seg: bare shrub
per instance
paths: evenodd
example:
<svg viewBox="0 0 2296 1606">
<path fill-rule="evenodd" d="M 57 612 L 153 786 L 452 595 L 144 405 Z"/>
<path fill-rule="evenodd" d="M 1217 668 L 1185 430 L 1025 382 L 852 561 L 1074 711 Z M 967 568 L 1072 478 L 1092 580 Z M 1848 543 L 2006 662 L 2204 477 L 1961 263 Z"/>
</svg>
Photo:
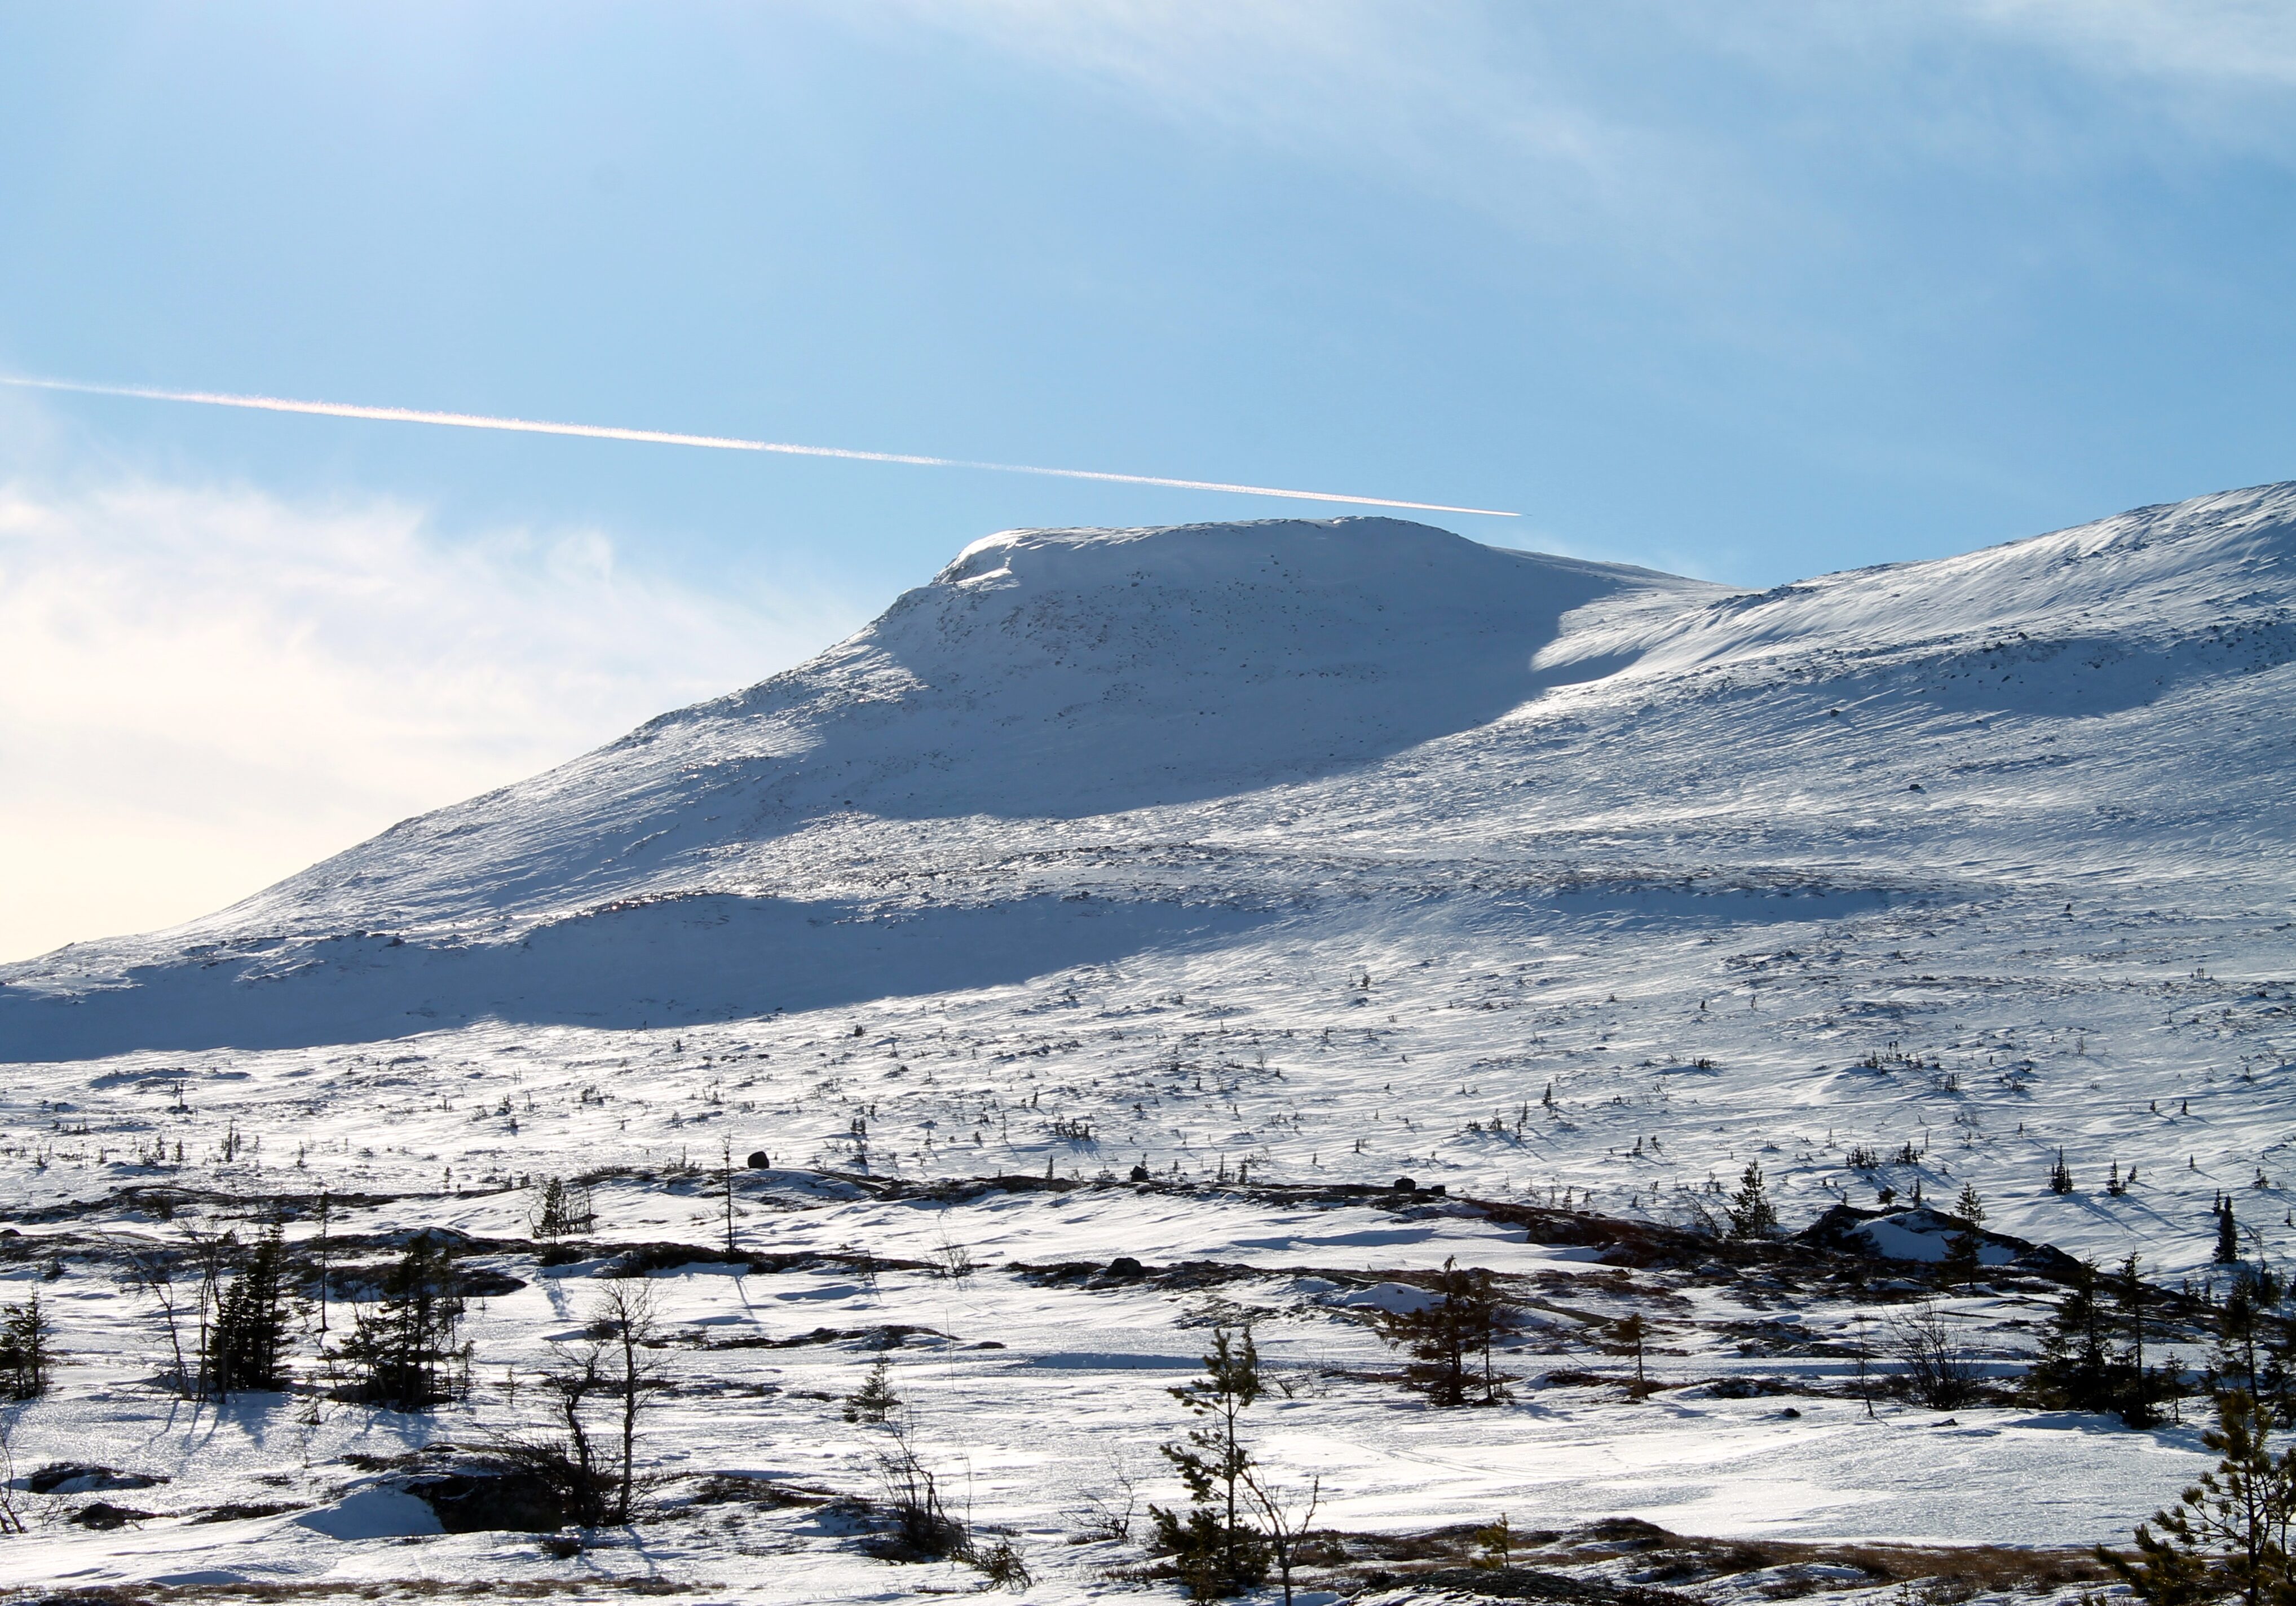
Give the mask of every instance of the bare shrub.
<svg viewBox="0 0 2296 1606">
<path fill-rule="evenodd" d="M 1980 1394 L 1977 1362 L 1964 1345 L 1952 1322 L 1932 1303 L 1925 1303 L 1909 1315 L 1890 1323 L 1890 1348 L 1902 1364 L 1904 1381 L 1915 1398 L 1932 1410 L 1954 1410 L 1975 1403 Z"/>
<path fill-rule="evenodd" d="M 552 1405 L 557 1436 L 496 1435 L 496 1451 L 548 1486 L 575 1525 L 586 1528 L 630 1521 L 641 1482 L 635 1462 L 640 1417 L 654 1395 L 668 1384 L 649 1353 L 659 1326 L 652 1285 L 640 1281 L 608 1284 L 579 1342 L 555 1342 L 554 1362 L 541 1372 L 536 1384 Z M 612 1439 L 603 1439 L 591 1424 L 590 1411 L 595 1403 L 612 1406 Z"/>
<path fill-rule="evenodd" d="M 1110 1481 L 1106 1490 L 1086 1490 L 1080 1497 L 1081 1541 L 1129 1542 L 1138 1504 L 1136 1480 L 1119 1446 L 1110 1451 Z"/>
<path fill-rule="evenodd" d="M 12 1423 L 10 1413 L 0 1413 L 0 1535 L 21 1534 L 26 1531 L 26 1525 L 17 1506 L 18 1492 L 11 1440 Z"/>
<path fill-rule="evenodd" d="M 968 1557 L 972 1548 L 967 1527 L 948 1513 L 940 1497 L 937 1475 L 922 1462 L 912 1445 L 899 1438 L 894 1450 L 877 1456 L 877 1472 L 883 1506 L 895 1524 L 881 1550 L 889 1559 L 906 1561 L 937 1560 Z"/>
</svg>

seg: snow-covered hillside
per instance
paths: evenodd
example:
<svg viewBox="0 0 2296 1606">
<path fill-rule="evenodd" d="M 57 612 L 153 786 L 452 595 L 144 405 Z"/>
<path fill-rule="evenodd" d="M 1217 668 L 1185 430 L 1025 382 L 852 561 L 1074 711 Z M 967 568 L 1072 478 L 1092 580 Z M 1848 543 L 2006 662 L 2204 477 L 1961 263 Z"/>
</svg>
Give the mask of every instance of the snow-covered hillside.
<svg viewBox="0 0 2296 1606">
<path fill-rule="evenodd" d="M 535 780 L 414 820 L 191 928 L 70 949 L 0 972 L 0 1043 L 16 1061 L 20 1143 L 45 1096 L 132 1125 L 145 1064 L 250 1078 L 327 1069 L 298 1100 L 351 1097 L 376 1064 L 469 1062 L 649 1102 L 608 1128 L 619 1149 L 675 1147 L 678 1109 L 736 1063 L 756 1084 L 756 1141 L 843 1159 L 855 1107 L 879 1110 L 872 1165 L 987 1169 L 1128 1163 L 1369 1177 L 1405 1163 L 1498 1186 L 1591 1186 L 1621 1207 L 1727 1168 L 1764 1143 L 1798 1192 L 1835 1186 L 1849 1146 L 1916 1144 L 2008 1196 L 2027 1192 L 2059 1143 L 2083 1172 L 2135 1164 L 2145 1188 L 2070 1223 L 2053 1201 L 2014 1225 L 2046 1238 L 2140 1233 L 2172 1261 L 2214 1189 L 2269 1180 L 2258 1225 L 2278 1225 L 2290 1002 L 2292 679 L 2296 660 L 2296 487 L 2209 496 L 1944 561 L 1849 572 L 1754 595 L 1621 568 L 1502 552 L 1389 519 L 1006 534 L 985 539 L 848 643 L 746 692 L 676 712 Z M 969 1095 L 878 1073 L 922 1059 L 1030 1070 L 1034 1124 L 972 1148 Z M 501 1155 L 608 1142 L 579 1107 L 528 1125 Z M 1217 1120 L 1172 1066 L 1218 1062 L 1251 1088 Z M 1572 1119 L 1517 1120 L 1552 1083 Z M 450 1119 L 420 1144 L 449 1155 L 476 1137 Z M 1088 1151 L 1045 1136 L 1053 1120 L 1093 1123 Z M 1611 1152 L 1679 1129 L 1660 1163 Z M 626 1061 L 688 1071 L 617 1086 Z M 843 1093 L 811 1091 L 833 1060 Z"/>
<path fill-rule="evenodd" d="M 71 947 L 0 971 L 0 1159 L 19 1217 L 154 1182 L 248 1196 L 330 1185 L 444 1222 L 471 1192 L 620 1164 L 683 1183 L 629 1208 L 649 1233 L 709 1241 L 717 1209 L 680 1167 L 767 1150 L 777 1176 L 802 1168 L 905 1180 L 996 1174 L 1216 1183 L 1444 1182 L 1452 1193 L 1695 1224 L 1751 1159 L 1765 1166 L 1791 1228 L 1836 1201 L 1977 1187 L 1994 1228 L 2180 1279 L 2208 1276 L 2218 1194 L 2233 1194 L 2246 1253 L 2281 1262 L 2296 1239 L 2296 485 L 2210 496 L 1945 561 L 1848 572 L 1755 594 L 1620 567 L 1498 551 L 1387 519 L 1004 534 L 980 542 L 848 643 L 747 691 L 676 712 L 532 781 L 422 817 L 185 929 Z M 2152 1462 L 2114 1461 L 2110 1504 L 2037 1504 L 2009 1448 L 1962 1515 L 1871 1486 L 1798 1440 L 1787 1463 L 1871 1512 L 1829 1532 L 2088 1542 L 2141 1512 Z M 1309 1266 L 1423 1272 L 1457 1243 L 1372 1225 L 1314 1250 L 1243 1199 L 1187 1216 L 1185 1253 L 1284 1277 Z M 939 1219 L 995 1258 L 1159 1257 L 1158 1226 L 1105 1201 L 1068 1215 Z M 868 1248 L 917 1224 L 844 1203 L 805 1224 L 762 1195 L 740 1206 L 755 1239 Z M 1475 1515 L 1387 1468 L 1341 1500 L 1431 1521 Z M 1664 1495 L 1738 1532 L 1765 1519 L 1699 1487 Z M 1539 1405 L 1555 1435 L 1633 1433 Z M 1155 1329 L 1201 1315 L 1169 1301 L 1134 1315 Z M 1015 1512 L 1056 1497 L 1019 1472 Z M 125 1201 L 104 1230 L 147 1231 Z M 2077 1188 L 2044 1186 L 2061 1150 Z"/>
</svg>

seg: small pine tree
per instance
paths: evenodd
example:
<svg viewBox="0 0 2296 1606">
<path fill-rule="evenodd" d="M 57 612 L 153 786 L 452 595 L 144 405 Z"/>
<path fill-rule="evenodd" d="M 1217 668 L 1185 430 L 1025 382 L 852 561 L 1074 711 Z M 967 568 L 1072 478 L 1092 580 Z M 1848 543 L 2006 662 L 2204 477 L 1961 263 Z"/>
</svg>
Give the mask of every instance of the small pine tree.
<svg viewBox="0 0 2296 1606">
<path fill-rule="evenodd" d="M 1974 1226 L 1981 1225 L 1987 1217 L 1980 1196 L 1972 1183 L 1965 1183 L 1957 1200 L 1953 1213 L 1958 1218 Z"/>
<path fill-rule="evenodd" d="M 1776 1229 L 1779 1219 L 1775 1207 L 1767 1196 L 1765 1176 L 1758 1161 L 1750 1161 L 1743 1172 L 1739 1188 L 1732 1194 L 1727 1211 L 1733 1238 L 1765 1238 Z"/>
<path fill-rule="evenodd" d="M 880 1356 L 861 1387 L 846 1397 L 845 1420 L 850 1422 L 882 1423 L 900 1407 L 901 1400 L 890 1384 L 889 1357 Z"/>
<path fill-rule="evenodd" d="M 1503 1384 L 1495 1372 L 1493 1352 L 1497 1339 L 1513 1326 L 1513 1317 L 1498 1297 L 1491 1274 L 1485 1269 L 1457 1269 L 1455 1259 L 1447 1258 L 1432 1291 L 1440 1297 L 1418 1310 L 1382 1313 L 1375 1320 L 1383 1340 L 1413 1357 L 1405 1369 L 1406 1386 L 1423 1394 L 1437 1407 L 1468 1405 L 1470 1395 L 1480 1389 L 1482 1404 L 1494 1404 L 1504 1397 Z"/>
<path fill-rule="evenodd" d="M 2073 1180 L 2064 1158 L 2063 1151 L 2060 1148 L 2049 1176 L 2048 1189 L 2054 1194 L 2062 1195 L 2070 1194 L 2074 1189 Z"/>
<path fill-rule="evenodd" d="M 1242 1328 L 1240 1346 L 1234 1331 L 1224 1326 L 1214 1328 L 1212 1350 L 1203 1356 L 1203 1376 L 1168 1391 L 1204 1422 L 1178 1443 L 1160 1446 L 1190 1492 L 1191 1507 L 1185 1516 L 1152 1504 L 1159 1545 L 1173 1554 L 1177 1569 L 1197 1599 L 1238 1594 L 1265 1581 L 1270 1556 L 1265 1536 L 1248 1521 L 1249 1477 L 1255 1462 L 1240 1437 L 1240 1418 L 1263 1393 L 1264 1381 L 1250 1328 Z"/>
<path fill-rule="evenodd" d="M 2158 1512 L 2133 1531 L 2137 1554 L 2129 1557 L 2099 1546 L 2096 1556 L 2152 1606 L 2185 1606 L 2235 1594 L 2249 1606 L 2262 1606 L 2296 1593 L 2284 1539 L 2296 1500 L 2296 1454 L 2271 1454 L 2270 1424 L 2250 1395 L 2233 1389 L 2217 1397 L 2218 1427 L 2202 1435 L 2204 1446 L 2220 1454 L 2218 1465 L 2182 1494 L 2177 1506 Z"/>
<path fill-rule="evenodd" d="M 36 1398 L 46 1393 L 54 1360 L 53 1324 L 40 1300 L 38 1290 L 35 1287 L 22 1303 L 0 1306 L 0 1397 L 20 1402 Z"/>
<path fill-rule="evenodd" d="M 2218 1265 L 2236 1265 L 2240 1259 L 2237 1225 L 2231 1196 L 2227 1194 L 2220 1197 L 2216 1210 L 2218 1226 L 2214 1259 Z"/>
<path fill-rule="evenodd" d="M 1470 1565 L 1480 1569 L 1502 1571 L 1510 1566 L 1512 1553 L 1519 1540 L 1507 1515 L 1502 1514 L 1496 1522 L 1488 1527 L 1474 1530 L 1471 1536 L 1477 1552 Z"/>
</svg>

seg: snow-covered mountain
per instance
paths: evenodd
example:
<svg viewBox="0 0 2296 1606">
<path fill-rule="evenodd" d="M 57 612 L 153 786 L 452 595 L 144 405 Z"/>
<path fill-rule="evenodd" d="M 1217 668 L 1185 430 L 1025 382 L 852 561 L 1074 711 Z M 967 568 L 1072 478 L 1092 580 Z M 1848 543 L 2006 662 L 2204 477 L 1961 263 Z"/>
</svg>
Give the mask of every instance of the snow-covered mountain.
<svg viewBox="0 0 2296 1606">
<path fill-rule="evenodd" d="M 129 1124 L 139 1077 L 230 1072 L 251 1110 L 299 1073 L 298 1100 L 381 1097 L 352 1068 L 407 1057 L 585 1086 L 639 1056 L 661 1056 L 607 1135 L 588 1099 L 500 1143 L 407 1095 L 406 1155 L 659 1144 L 694 1114 L 680 1103 L 737 1056 L 779 1148 L 852 1162 L 852 1110 L 880 1110 L 872 1165 L 988 1169 L 1115 1163 L 1374 1176 L 1406 1166 L 1493 1187 L 1597 1188 L 1607 1207 L 1655 1209 L 1759 1151 L 1812 1209 L 1851 1184 L 1850 1147 L 1919 1148 L 1933 1171 L 2022 1197 L 2059 1143 L 2087 1174 L 2135 1163 L 2155 1194 L 2100 1195 L 2077 1224 L 2021 1202 L 2002 1225 L 2044 1239 L 2205 1238 L 2194 1199 L 2267 1176 L 2250 1220 L 2283 1211 L 2295 831 L 2296 485 L 2163 505 L 1954 559 L 1843 572 L 1756 594 L 1617 566 L 1501 551 L 1382 518 L 1004 534 L 980 541 L 849 642 L 746 691 L 678 711 L 535 779 L 408 822 L 210 918 L 166 933 L 74 946 L 0 972 L 0 1044 L 20 1127 L 58 1090 Z M 951 1150 L 979 1091 L 913 1074 L 927 1035 L 952 1061 L 1026 1065 L 1039 1081 L 1029 1128 Z M 1176 1067 L 1220 1067 L 1204 1100 Z"/>
<path fill-rule="evenodd" d="M 2287 1262 L 2294 1170 L 2296 486 L 2161 506 L 1948 561 L 1851 571 L 1755 595 L 1637 570 L 1500 551 L 1390 520 L 1006 534 L 981 542 L 848 643 L 746 692 L 675 713 L 532 781 L 419 818 L 190 927 L 70 948 L 0 972 L 0 1283 L 58 1312 L 64 1382 L 10 1417 L 15 1465 L 133 1507 L 49 1505 L 0 1552 L 0 1584 L 437 1579 L 467 1589 L 644 1577 L 763 1605 L 944 1594 L 970 1578 L 877 1559 L 866 1502 L 886 1438 L 838 1405 L 881 1362 L 909 1407 L 901 1440 L 1029 1556 L 1038 1600 L 1095 1602 L 1144 1558 L 1074 1513 L 1180 1495 L 1148 1446 L 1189 1425 L 1170 1393 L 1215 1322 L 1250 1322 L 1283 1383 L 1253 1420 L 1253 1451 L 1351 1535 L 1635 1516 L 1705 1534 L 2083 1546 L 2119 1536 L 2208 1463 L 2191 1424 L 2139 1432 L 2017 1404 L 1871 1403 L 1866 1357 L 1916 1297 L 1999 1378 L 2029 1359 L 2053 1286 L 2013 1276 L 1997 1238 L 1983 1283 L 1945 1290 L 1809 1249 L 1614 1257 L 1588 1241 L 1710 1220 L 1748 1162 L 1760 1163 L 1789 1230 L 1838 1203 L 1980 1193 L 1988 1229 L 2184 1280 L 2210 1279 L 2224 1196 L 2244 1257 Z M 269 1393 L 212 1407 L 162 1388 L 161 1340 L 122 1275 L 282 1217 L 308 1253 L 319 1206 L 368 1280 L 414 1231 L 447 1232 L 486 1291 L 470 1323 L 483 1389 L 429 1415 Z M 669 1494 L 640 1528 L 541 1549 L 496 1532 L 453 1533 L 403 1486 L 425 1450 L 554 1430 L 537 1387 L 617 1271 L 652 1267 L 673 1386 L 639 1453 Z M 1365 1312 L 1408 1308 L 1447 1257 L 1493 1270 L 1529 1323 L 1504 1356 L 1514 1405 L 1450 1413 L 1404 1400 Z M 1859 1562 L 1675 1586 L 1722 1603 L 1781 1589 L 1857 1606 L 1887 1586 Z M 527 1242 L 552 1176 L 594 1184 L 592 1242 Z M 1904 1261 L 1937 1256 L 1941 1217 L 1916 1210 L 1835 1231 Z M 1648 1316 L 1652 1396 L 1627 1388 L 1617 1321 Z M 1401 1173 L 1450 1193 L 1262 1184 L 1390 1182 Z"/>
</svg>

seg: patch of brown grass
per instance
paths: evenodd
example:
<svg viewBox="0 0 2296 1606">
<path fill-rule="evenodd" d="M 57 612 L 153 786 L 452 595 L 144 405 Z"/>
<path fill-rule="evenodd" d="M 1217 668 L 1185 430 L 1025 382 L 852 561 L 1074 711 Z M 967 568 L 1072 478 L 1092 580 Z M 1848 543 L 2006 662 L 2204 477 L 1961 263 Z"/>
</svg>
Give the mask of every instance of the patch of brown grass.
<svg viewBox="0 0 2296 1606">
<path fill-rule="evenodd" d="M 1948 1606 L 1985 1593 L 2041 1593 L 2106 1580 L 2106 1570 L 2086 1551 L 1988 1545 L 1950 1546 L 1766 1539 L 1726 1540 L 1682 1536 L 1637 1519 L 1613 1517 L 1567 1531 L 1522 1530 L 1513 1535 L 1511 1559 L 1515 1569 L 1574 1569 L 1612 1560 L 1631 1560 L 1633 1586 L 1677 1586 L 1766 1571 L 1781 1575 L 1759 1583 L 1762 1594 L 1786 1600 L 1840 1586 L 1839 1581 L 1794 1576 L 1796 1569 L 1849 1568 L 1862 1573 L 1874 1585 L 1916 1585 L 1921 1606 Z M 1392 1577 L 1420 1577 L 1487 1561 L 1477 1543 L 1478 1525 L 1465 1524 L 1413 1534 L 1332 1534 L 1316 1560 L 1333 1574 Z M 1558 1586 L 1580 1582 L 1555 1576 Z"/>
</svg>

